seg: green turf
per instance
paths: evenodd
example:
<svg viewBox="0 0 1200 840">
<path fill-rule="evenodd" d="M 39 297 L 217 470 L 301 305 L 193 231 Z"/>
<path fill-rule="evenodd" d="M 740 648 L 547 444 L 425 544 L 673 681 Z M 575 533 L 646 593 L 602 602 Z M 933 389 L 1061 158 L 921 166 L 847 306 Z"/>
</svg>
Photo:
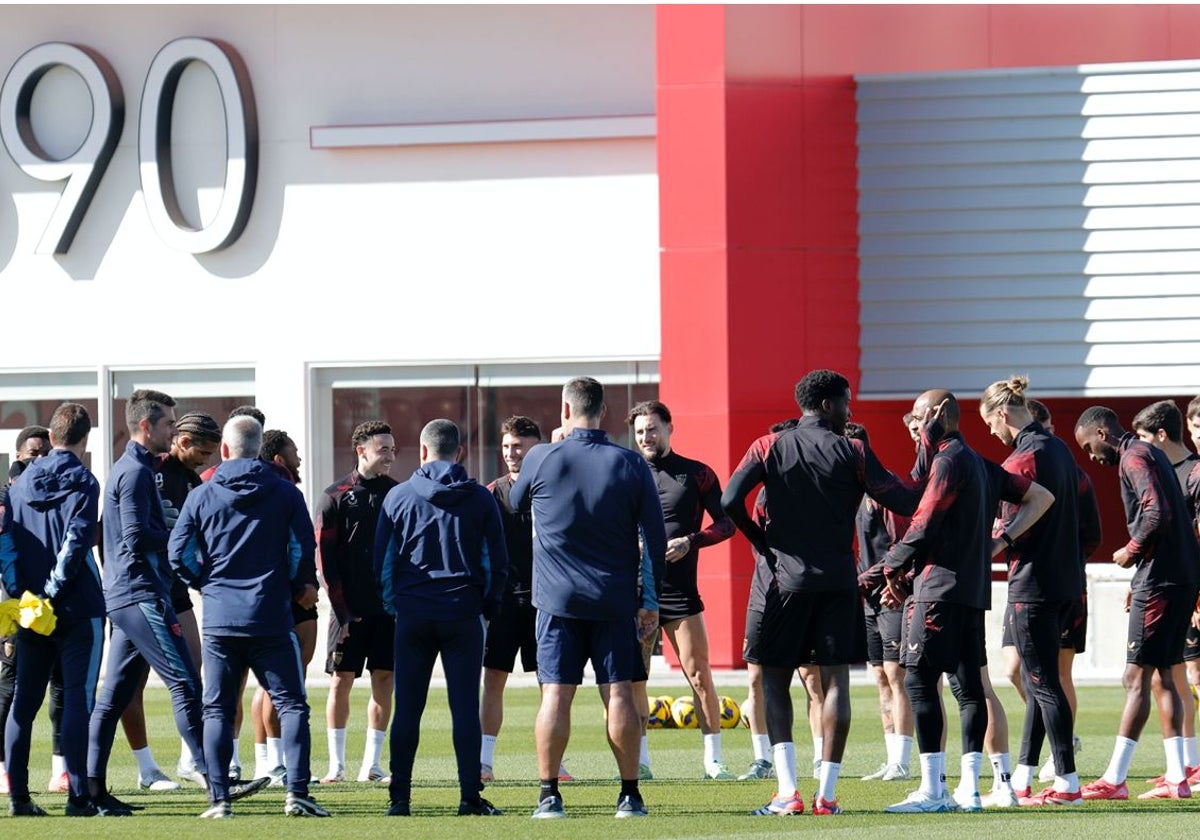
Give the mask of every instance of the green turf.
<svg viewBox="0 0 1200 840">
<path fill-rule="evenodd" d="M 773 794 L 773 782 L 706 782 L 699 780 L 701 745 L 698 731 L 655 731 L 649 736 L 656 780 L 641 786 L 651 814 L 650 819 L 614 821 L 615 766 L 605 741 L 600 707 L 594 691 L 582 690 L 576 701 L 574 733 L 568 751 L 568 767 L 580 780 L 562 787 L 569 820 L 542 823 L 528 820 L 537 792 L 532 727 L 538 696 L 536 688 L 509 690 L 505 726 L 497 751 L 497 782 L 484 793 L 507 815 L 490 819 L 452 817 L 458 798 L 444 690 L 433 690 L 422 727 L 423 740 L 417 759 L 412 819 L 384 819 L 388 796 L 384 787 L 355 783 L 313 788 L 317 800 L 336 815 L 332 820 L 291 820 L 282 815 L 283 792 L 276 788 L 235 805 L 236 820 L 214 823 L 196 819 L 206 802 L 194 786 L 175 794 L 136 793 L 135 766 L 119 734 L 109 776 L 116 794 L 148 808 L 131 819 L 68 821 L 58 818 L 21 821 L 17 839 L 68 835 L 126 840 L 192 837 L 256 838 L 276 837 L 369 840 L 371 831 L 391 836 L 436 837 L 451 831 L 453 840 L 490 837 L 739 838 L 777 836 L 780 831 L 832 833 L 840 837 L 874 836 L 893 826 L 920 832 L 924 840 L 961 839 L 966 833 L 1014 837 L 1049 831 L 1058 840 L 1120 836 L 1182 836 L 1193 834 L 1200 802 L 1091 803 L 1068 812 L 1053 809 L 914 816 L 886 815 L 881 808 L 902 798 L 917 782 L 860 782 L 858 777 L 875 769 L 884 757 L 873 688 L 856 687 L 853 692 L 854 725 L 837 793 L 848 814 L 835 818 L 752 818 L 746 814 Z M 1081 776 L 1088 780 L 1102 773 L 1109 757 L 1122 697 L 1118 687 L 1082 688 L 1078 729 L 1085 747 L 1078 757 Z M 152 744 L 163 769 L 170 769 L 179 755 L 166 690 L 147 691 Z M 1162 771 L 1163 755 L 1153 718 L 1131 770 L 1131 795 L 1146 789 L 1143 780 Z M 726 730 L 725 761 L 735 773 L 743 771 L 752 757 L 748 729 Z M 323 723 L 324 689 L 313 690 L 314 773 L 323 774 L 327 761 Z M 347 753 L 353 773 L 362 754 L 365 690 L 357 691 Z M 36 734 L 32 779 L 40 785 L 48 777 L 48 728 L 43 716 Z M 1020 730 L 1019 701 L 1011 688 L 1001 688 L 1016 746 Z M 812 754 L 806 726 L 801 722 L 796 735 L 802 768 Z M 950 771 L 958 772 L 957 720 L 951 707 Z M 35 798 L 53 814 L 61 814 L 65 796 L 41 794 Z M 248 734 L 241 748 L 242 763 L 253 765 Z M 719 690 L 741 701 L 745 687 L 730 685 Z M 805 776 L 801 789 L 807 803 L 816 783 Z M 676 694 L 680 689 L 651 685 L 651 694 Z M 982 786 L 991 785 L 988 768 Z"/>
</svg>

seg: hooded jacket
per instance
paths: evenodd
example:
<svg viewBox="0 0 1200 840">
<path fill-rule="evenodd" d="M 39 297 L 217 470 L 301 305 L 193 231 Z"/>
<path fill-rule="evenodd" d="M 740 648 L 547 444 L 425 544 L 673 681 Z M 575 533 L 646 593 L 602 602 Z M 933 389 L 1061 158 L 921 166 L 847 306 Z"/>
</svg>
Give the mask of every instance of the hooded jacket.
<svg viewBox="0 0 1200 840">
<path fill-rule="evenodd" d="M 103 575 L 106 604 L 109 612 L 138 603 L 168 598 L 170 576 L 166 561 L 167 543 L 170 533 L 166 525 L 154 476 L 154 456 L 136 441 L 129 440 L 123 455 L 114 464 L 105 486 L 105 513 L 103 521 Z"/>
<path fill-rule="evenodd" d="M 169 540 L 170 565 L 182 579 L 202 592 L 204 634 L 222 636 L 272 636 L 289 633 L 293 627 L 291 601 L 307 585 L 316 586 L 314 533 L 302 494 L 292 483 L 282 480 L 270 466 L 257 459 L 244 458 L 222 461 L 211 480 L 193 490 L 188 496 Z"/>
<path fill-rule="evenodd" d="M 446 461 L 433 461 L 418 468 L 409 479 L 393 488 L 385 498 L 376 531 L 374 567 L 386 611 L 409 618 L 453 621 L 484 616 L 490 619 L 498 613 L 507 578 L 508 558 L 499 508 L 491 493 L 468 476 L 463 466 Z"/>
<path fill-rule="evenodd" d="M 105 606 L 100 574 L 93 552 L 98 518 L 99 484 L 75 454 L 65 449 L 54 449 L 47 456 L 34 460 L 10 490 L 0 533 L 0 571 L 6 592 L 14 598 L 27 591 L 50 598 L 59 622 L 75 622 L 105 616 Z"/>
</svg>

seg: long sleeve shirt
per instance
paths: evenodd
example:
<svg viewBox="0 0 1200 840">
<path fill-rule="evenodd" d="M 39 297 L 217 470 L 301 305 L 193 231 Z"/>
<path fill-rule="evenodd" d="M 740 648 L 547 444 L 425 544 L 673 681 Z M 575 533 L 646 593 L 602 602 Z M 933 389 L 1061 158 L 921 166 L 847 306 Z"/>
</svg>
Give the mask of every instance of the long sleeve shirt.
<svg viewBox="0 0 1200 840">
<path fill-rule="evenodd" d="M 1200 548 L 1195 537 L 1191 515 L 1176 476 L 1165 453 L 1127 433 L 1120 441 L 1119 479 L 1130 539 L 1125 548 L 1138 565 L 1131 584 L 1134 590 L 1143 591 L 1169 585 L 1193 585 L 1200 580 Z"/>
<path fill-rule="evenodd" d="M 603 430 L 575 428 L 562 442 L 534 446 L 526 456 L 510 497 L 515 509 L 532 509 L 534 523 L 533 603 L 538 609 L 558 617 L 603 621 L 634 617 L 644 600 L 639 597 L 638 577 L 653 597 L 646 599 L 656 605 L 661 597 L 666 545 L 664 519 L 658 491 L 644 457 L 610 442 Z M 642 535 L 649 563 L 643 572 L 638 533 Z"/>
<path fill-rule="evenodd" d="M 919 483 L 904 481 L 881 465 L 867 443 L 835 434 L 825 419 L 806 415 L 794 429 L 764 436 L 753 443 L 730 480 L 722 497 L 722 506 L 760 554 L 775 561 L 775 574 L 782 591 L 829 591 L 856 587 L 855 559 L 853 549 L 856 514 L 864 493 L 902 515 L 912 515 L 922 494 Z M 766 489 L 767 527 L 762 529 L 748 516 L 744 501 L 759 483 Z"/>
</svg>

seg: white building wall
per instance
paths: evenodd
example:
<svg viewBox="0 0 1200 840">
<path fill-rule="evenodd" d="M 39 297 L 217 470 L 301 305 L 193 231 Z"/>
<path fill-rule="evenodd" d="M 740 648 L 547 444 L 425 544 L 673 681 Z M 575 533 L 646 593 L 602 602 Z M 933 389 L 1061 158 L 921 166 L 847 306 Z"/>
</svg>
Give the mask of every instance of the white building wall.
<svg viewBox="0 0 1200 840">
<path fill-rule="evenodd" d="M 125 128 L 115 155 L 69 253 L 56 257 L 33 253 L 62 187 L 28 178 L 0 151 L 0 289 L 10 300 L 25 288 L 53 307 L 54 341 L 36 316 L 8 318 L 2 368 L 235 365 L 255 367 L 262 406 L 286 429 L 303 426 L 304 364 L 390 361 L 587 358 L 657 358 L 659 351 L 657 205 L 654 138 L 329 150 L 309 147 L 312 127 L 654 114 L 653 8 L 646 6 L 227 6 L 51 7 L 23 6 L 6 9 L 0 33 L 0 72 L 39 42 L 67 41 L 90 46 L 111 61 L 126 96 Z M 197 256 L 170 250 L 152 231 L 139 188 L 136 145 L 140 95 L 147 68 L 162 45 L 181 36 L 215 37 L 233 44 L 247 64 L 258 106 L 261 141 L 257 197 L 243 237 L 224 251 Z M 190 221 L 211 217 L 219 200 L 225 156 L 220 100 L 213 75 L 195 65 L 183 74 L 174 118 L 176 177 Z M 83 83 L 64 69 L 47 74 L 34 99 L 33 124 L 40 143 L 63 154 L 86 135 L 89 107 Z"/>
</svg>

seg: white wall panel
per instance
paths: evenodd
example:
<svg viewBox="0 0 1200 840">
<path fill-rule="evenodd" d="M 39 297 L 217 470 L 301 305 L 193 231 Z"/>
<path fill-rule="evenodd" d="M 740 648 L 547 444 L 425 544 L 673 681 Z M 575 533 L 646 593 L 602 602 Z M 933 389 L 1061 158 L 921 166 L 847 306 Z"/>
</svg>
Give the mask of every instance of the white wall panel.
<svg viewBox="0 0 1200 840">
<path fill-rule="evenodd" d="M 640 116 L 654 114 L 654 32 L 651 6 L 40 6 L 5 8 L 0 29 L 0 77 L 25 50 L 57 39 L 90 46 L 111 61 L 126 97 L 125 127 L 115 154 L 68 254 L 50 258 L 33 252 L 63 187 L 26 177 L 0 147 L 0 289 L 9 300 L 31 288 L 46 302 L 65 303 L 53 313 L 55 330 L 72 339 L 48 341 L 36 316 L 9 319 L 4 366 L 152 365 L 322 363 L 517 360 L 539 361 L 561 357 L 656 359 L 659 353 L 657 184 L 654 137 L 371 149 L 313 149 L 309 139 L 312 126 Z M 136 143 L 141 88 L 156 51 L 172 39 L 195 35 L 228 40 L 246 61 L 259 111 L 260 165 L 256 198 L 244 235 L 227 250 L 197 256 L 171 250 L 154 234 L 140 189 Z M 220 199 L 225 153 L 220 99 L 212 74 L 193 66 L 181 81 L 173 124 L 176 173 L 184 214 L 194 223 L 212 215 Z M 35 131 L 61 150 L 87 126 L 69 76 L 48 80 L 34 107 Z"/>
<path fill-rule="evenodd" d="M 864 394 L 905 395 L 938 385 L 974 392 L 1015 371 L 1028 372 L 1037 391 L 1066 394 L 1175 393 L 1200 390 L 1200 153 L 1200 63 L 1193 61 L 858 78 L 861 344 Z"/>
</svg>

